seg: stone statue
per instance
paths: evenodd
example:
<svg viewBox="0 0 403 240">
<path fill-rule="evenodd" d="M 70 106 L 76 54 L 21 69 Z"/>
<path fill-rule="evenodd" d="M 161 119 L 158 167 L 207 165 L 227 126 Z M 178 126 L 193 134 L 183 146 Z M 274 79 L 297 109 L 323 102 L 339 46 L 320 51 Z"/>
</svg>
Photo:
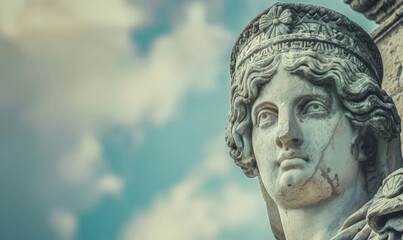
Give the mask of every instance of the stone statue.
<svg viewBox="0 0 403 240">
<path fill-rule="evenodd" d="M 392 100 L 381 87 L 383 71 L 380 53 L 370 36 L 359 26 L 344 16 L 332 10 L 312 5 L 277 3 L 253 19 L 240 35 L 233 49 L 230 63 L 231 85 L 231 103 L 226 132 L 226 140 L 231 156 L 248 177 L 258 177 L 269 214 L 270 224 L 276 239 L 403 239 L 403 164 L 400 147 L 400 119 Z"/>
</svg>

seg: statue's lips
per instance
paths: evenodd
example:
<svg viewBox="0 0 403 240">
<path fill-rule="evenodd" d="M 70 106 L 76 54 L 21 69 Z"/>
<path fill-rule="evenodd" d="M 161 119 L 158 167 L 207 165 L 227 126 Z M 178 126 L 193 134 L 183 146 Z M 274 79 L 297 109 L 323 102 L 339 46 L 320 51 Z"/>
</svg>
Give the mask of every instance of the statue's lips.
<svg viewBox="0 0 403 240">
<path fill-rule="evenodd" d="M 293 154 L 284 155 L 279 158 L 277 162 L 282 170 L 285 171 L 292 169 L 302 169 L 304 164 L 305 164 L 308 162 L 308 158 L 305 156 L 293 153 Z"/>
<path fill-rule="evenodd" d="M 285 159 L 285 160 L 281 162 L 280 167 L 283 171 L 286 171 L 292 169 L 303 169 L 303 165 L 307 163 L 307 161 L 303 159 L 299 158 L 294 158 L 290 159 Z"/>
</svg>

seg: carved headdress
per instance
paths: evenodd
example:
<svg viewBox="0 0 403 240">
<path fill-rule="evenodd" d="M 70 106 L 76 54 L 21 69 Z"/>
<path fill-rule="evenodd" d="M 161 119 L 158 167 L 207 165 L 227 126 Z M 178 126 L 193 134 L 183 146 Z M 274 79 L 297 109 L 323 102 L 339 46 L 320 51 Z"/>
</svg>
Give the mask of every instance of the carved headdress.
<svg viewBox="0 0 403 240">
<path fill-rule="evenodd" d="M 345 79 L 333 85 L 346 110 L 346 115 L 355 126 L 369 127 L 376 133 L 374 158 L 361 165 L 366 171 L 368 194 L 372 197 L 381 185 L 382 181 L 391 173 L 403 165 L 400 149 L 400 119 L 393 101 L 381 88 L 383 73 L 382 59 L 379 50 L 369 35 L 359 26 L 338 12 L 322 7 L 297 3 L 277 3 L 253 19 L 240 34 L 232 50 L 230 66 L 231 81 L 231 103 L 226 132 L 226 141 L 230 149 L 230 154 L 248 177 L 254 177 L 259 175 L 251 142 L 251 125 L 250 108 L 259 93 L 259 87 L 270 79 L 264 74 L 274 74 L 275 71 L 260 73 L 258 68 L 252 64 L 261 62 L 266 65 L 265 60 L 269 59 L 270 64 L 275 64 L 279 58 L 274 58 L 283 53 L 295 53 L 299 56 L 307 55 L 314 56 L 317 65 L 322 64 L 320 55 L 327 59 L 337 59 L 324 67 L 320 66 L 313 71 L 317 71 L 312 76 L 326 77 L 329 72 L 338 70 L 337 77 Z M 277 207 L 261 182 L 262 191 L 267 204 L 272 229 L 277 239 L 284 239 L 282 226 Z M 298 61 L 311 69 L 309 60 Z M 379 215 L 376 208 L 372 217 Z M 346 71 L 342 75 L 339 71 Z M 401 172 L 395 176 L 402 176 Z"/>
<path fill-rule="evenodd" d="M 249 124 L 248 119 L 248 105 L 256 99 L 257 90 L 247 90 L 258 86 L 250 87 L 244 74 L 252 64 L 283 53 L 307 53 L 324 56 L 328 58 L 342 59 L 355 69 L 343 70 L 350 73 L 344 83 L 336 84 L 338 94 L 346 101 L 342 101 L 344 106 L 347 110 L 351 121 L 358 126 L 369 126 L 382 137 L 389 140 L 398 137 L 400 133 L 400 119 L 392 100 L 381 88 L 383 73 L 382 59 L 378 48 L 369 35 L 359 26 L 338 12 L 319 6 L 297 3 L 276 3 L 253 19 L 242 32 L 238 38 L 232 51 L 230 64 L 231 84 L 232 88 L 231 107 L 228 124 L 226 130 L 226 142 L 231 149 L 229 154 L 235 159 L 236 164 L 242 168 L 247 176 L 257 176 L 257 171 L 254 166 L 252 145 L 248 141 L 247 133 Z M 365 73 L 365 77 L 352 74 L 352 72 Z M 328 68 L 328 72 L 335 68 Z M 388 168 L 385 172 L 390 173 Z"/>
<path fill-rule="evenodd" d="M 237 40 L 232 52 L 231 58 L 230 71 L 232 78 L 236 71 L 245 67 L 249 62 L 258 60 L 267 55 L 290 51 L 302 51 L 311 50 L 322 54 L 326 54 L 348 59 L 358 66 L 361 70 L 374 77 L 380 85 L 382 79 L 383 71 L 381 56 L 377 47 L 369 35 L 358 25 L 339 13 L 326 8 L 312 5 L 302 4 L 277 3 L 252 20 L 242 32 Z"/>
</svg>

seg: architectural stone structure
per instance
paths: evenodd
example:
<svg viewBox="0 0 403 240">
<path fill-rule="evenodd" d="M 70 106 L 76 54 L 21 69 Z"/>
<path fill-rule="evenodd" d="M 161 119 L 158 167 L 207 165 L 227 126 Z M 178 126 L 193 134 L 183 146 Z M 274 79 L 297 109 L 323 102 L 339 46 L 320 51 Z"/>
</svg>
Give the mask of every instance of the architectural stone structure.
<svg viewBox="0 0 403 240">
<path fill-rule="evenodd" d="M 372 34 L 373 39 L 378 46 L 380 50 L 383 61 L 384 68 L 383 87 L 393 99 L 397 107 L 400 116 L 403 116 L 403 33 L 403 0 L 345 0 L 352 8 L 362 13 L 370 19 L 375 21 L 380 25 Z"/>
<path fill-rule="evenodd" d="M 266 204 L 272 229 L 277 239 L 297 240 L 302 239 L 334 240 L 349 239 L 402 239 L 403 227 L 403 175 L 400 134 L 400 118 L 393 100 L 381 87 L 383 75 L 390 79 L 386 84 L 389 92 L 399 103 L 400 99 L 401 62 L 398 54 L 385 60 L 385 64 L 394 64 L 396 74 L 383 71 L 381 54 L 371 37 L 355 23 L 335 11 L 313 5 L 277 3 L 260 14 L 249 23 L 238 38 L 232 51 L 230 67 L 231 81 L 231 104 L 225 133 L 231 156 L 248 177 L 258 177 Z M 379 21 L 384 21 L 385 25 L 374 33 L 379 44 L 388 44 L 387 52 L 399 51 L 398 44 L 387 38 L 396 25 L 394 18 L 401 16 L 377 1 L 349 1 L 354 8 Z M 399 6 L 398 1 L 384 1 Z"/>
</svg>

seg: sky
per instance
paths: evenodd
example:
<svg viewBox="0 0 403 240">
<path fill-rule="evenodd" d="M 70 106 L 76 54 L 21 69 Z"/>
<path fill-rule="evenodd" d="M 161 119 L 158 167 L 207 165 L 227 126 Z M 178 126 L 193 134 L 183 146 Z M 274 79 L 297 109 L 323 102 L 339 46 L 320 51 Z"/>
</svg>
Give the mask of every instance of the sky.
<svg viewBox="0 0 403 240">
<path fill-rule="evenodd" d="M 257 179 L 249 179 L 234 165 L 224 141 L 224 128 L 229 107 L 229 57 L 234 40 L 250 20 L 275 2 L 268 0 L 0 0 L 0 239 L 123 240 L 190 240 L 209 239 L 213 240 L 274 239 L 269 228 L 266 210 Z M 341 1 L 306 1 L 307 2 L 338 10 L 360 24 L 369 33 L 377 27 Z"/>
</svg>

